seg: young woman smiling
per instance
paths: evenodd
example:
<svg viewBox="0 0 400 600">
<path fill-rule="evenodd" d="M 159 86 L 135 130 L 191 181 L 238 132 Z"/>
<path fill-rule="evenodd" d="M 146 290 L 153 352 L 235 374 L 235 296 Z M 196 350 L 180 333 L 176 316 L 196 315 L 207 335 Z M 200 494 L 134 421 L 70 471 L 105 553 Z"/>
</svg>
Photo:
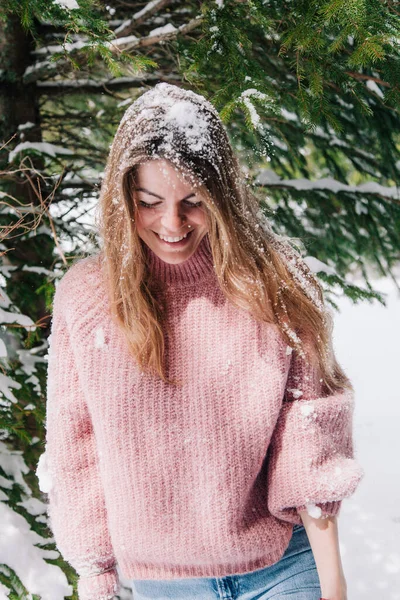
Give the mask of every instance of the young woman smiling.
<svg viewBox="0 0 400 600">
<path fill-rule="evenodd" d="M 332 320 L 318 282 L 291 241 L 275 234 L 259 209 L 257 199 L 248 188 L 221 121 L 213 106 L 200 95 L 162 82 L 142 95 L 126 110 L 111 147 L 99 202 L 100 253 L 77 261 L 58 283 L 54 299 L 51 341 L 49 349 L 46 448 L 40 468 L 47 471 L 50 522 L 58 548 L 78 573 L 79 600 L 107 600 L 119 591 L 118 572 L 130 582 L 135 600 L 173 599 L 298 600 L 346 600 L 346 584 L 339 552 L 337 517 L 343 499 L 353 494 L 364 473 L 355 459 L 352 436 L 353 390 L 332 349 Z"/>
</svg>

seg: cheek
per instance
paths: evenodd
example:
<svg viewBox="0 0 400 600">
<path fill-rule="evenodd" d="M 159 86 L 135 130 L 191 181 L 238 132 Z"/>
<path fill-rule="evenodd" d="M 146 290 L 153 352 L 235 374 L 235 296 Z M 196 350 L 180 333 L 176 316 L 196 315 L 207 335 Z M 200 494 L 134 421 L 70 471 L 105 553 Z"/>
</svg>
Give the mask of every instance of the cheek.
<svg viewBox="0 0 400 600">
<path fill-rule="evenodd" d="M 207 217 L 205 213 L 204 212 L 200 212 L 198 216 L 196 217 L 195 222 L 200 226 L 208 227 L 207 226 Z"/>
<path fill-rule="evenodd" d="M 147 213 L 143 211 L 138 211 L 136 218 L 138 230 L 145 229 L 151 225 L 156 219 L 156 218 L 155 214 L 151 214 L 152 211 L 148 211 Z"/>
</svg>

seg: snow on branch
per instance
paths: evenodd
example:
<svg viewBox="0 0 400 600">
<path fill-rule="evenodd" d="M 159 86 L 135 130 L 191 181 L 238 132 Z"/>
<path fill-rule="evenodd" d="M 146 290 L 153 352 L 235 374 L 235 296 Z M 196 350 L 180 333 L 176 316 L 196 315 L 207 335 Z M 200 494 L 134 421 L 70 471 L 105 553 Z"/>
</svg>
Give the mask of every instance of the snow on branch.
<svg viewBox="0 0 400 600">
<path fill-rule="evenodd" d="M 189 32 L 200 25 L 203 20 L 203 16 L 199 15 L 188 22 L 176 28 L 170 23 L 164 26 L 151 31 L 147 36 L 139 37 L 132 35 L 124 37 L 119 37 L 113 40 L 104 42 L 103 46 L 112 50 L 129 50 L 134 48 L 152 45 L 162 41 L 166 41 L 177 37 L 178 34 L 184 34 Z M 46 55 L 51 56 L 56 53 L 61 52 L 66 52 L 73 57 L 81 50 L 91 44 L 88 40 L 78 40 L 78 41 L 61 45 L 50 45 L 34 50 L 33 54 L 40 56 Z M 35 65 L 33 65 L 26 70 L 24 76 L 35 70 Z"/>
<path fill-rule="evenodd" d="M 133 30 L 140 25 L 147 19 L 158 11 L 162 8 L 171 3 L 171 0 L 152 0 L 145 6 L 141 10 L 137 12 L 129 19 L 123 22 L 114 32 L 117 38 L 126 36 L 132 33 Z"/>
<path fill-rule="evenodd" d="M 122 50 L 131 50 L 135 48 L 150 46 L 160 42 L 169 41 L 176 38 L 180 34 L 185 35 L 200 25 L 203 21 L 203 17 L 199 15 L 191 20 L 187 23 L 175 28 L 172 24 L 168 24 L 165 26 L 152 31 L 149 35 L 139 38 L 137 38 L 131 42 L 129 38 L 121 38 L 109 42 L 111 50 L 114 45 L 115 46 Z"/>
<path fill-rule="evenodd" d="M 79 89 L 80 92 L 99 89 L 103 88 L 106 92 L 108 88 L 117 89 L 122 89 L 134 87 L 140 87 L 144 84 L 150 84 L 154 82 L 165 81 L 178 82 L 179 78 L 178 74 L 174 73 L 165 74 L 161 72 L 157 71 L 156 72 L 127 77 L 119 77 L 107 79 L 105 78 L 95 79 L 91 78 L 83 79 L 74 79 L 40 80 L 37 81 L 37 86 L 49 93 L 53 89 L 56 91 L 63 87 L 63 89 L 74 88 Z"/>
<path fill-rule="evenodd" d="M 288 180 L 283 180 L 274 172 L 268 169 L 265 169 L 260 171 L 255 180 L 255 184 L 259 186 L 286 188 L 294 188 L 298 190 L 310 190 L 325 191 L 337 193 L 341 191 L 365 195 L 368 194 L 378 195 L 383 198 L 394 202 L 400 205 L 400 189 L 396 186 L 384 186 L 372 181 L 355 186 L 346 184 L 329 177 L 320 179 L 315 181 L 303 178 Z"/>
<path fill-rule="evenodd" d="M 79 9 L 80 8 L 78 2 L 77 4 L 76 0 L 54 0 L 54 3 L 64 8 L 71 10 Z"/>
<path fill-rule="evenodd" d="M 75 153 L 69 149 L 62 147 L 56 145 L 48 142 L 34 142 L 26 141 L 18 144 L 9 154 L 9 162 L 12 162 L 17 154 L 22 151 L 28 149 L 32 149 L 44 154 L 51 155 L 49 156 L 55 157 L 60 154 L 65 155 L 72 155 Z"/>
<path fill-rule="evenodd" d="M 188 33 L 200 25 L 203 20 L 203 16 L 199 15 L 188 22 L 176 28 L 171 24 L 153 30 L 149 35 L 138 38 L 133 35 L 118 38 L 104 43 L 103 46 L 116 53 L 123 51 L 129 51 L 138 48 L 146 47 L 175 39 L 179 34 L 184 35 Z M 23 77 L 24 83 L 30 83 L 36 81 L 44 76 L 49 76 L 54 75 L 60 72 L 60 66 L 63 66 L 63 72 L 71 70 L 73 66 L 64 61 L 51 62 L 44 60 L 30 66 L 25 71 Z M 79 52 L 87 46 L 88 41 L 80 40 L 73 43 L 68 43 L 64 45 L 51 45 L 35 50 L 33 53 L 40 56 L 45 55 L 51 56 L 58 52 L 67 52 L 71 57 L 75 57 Z"/>
</svg>

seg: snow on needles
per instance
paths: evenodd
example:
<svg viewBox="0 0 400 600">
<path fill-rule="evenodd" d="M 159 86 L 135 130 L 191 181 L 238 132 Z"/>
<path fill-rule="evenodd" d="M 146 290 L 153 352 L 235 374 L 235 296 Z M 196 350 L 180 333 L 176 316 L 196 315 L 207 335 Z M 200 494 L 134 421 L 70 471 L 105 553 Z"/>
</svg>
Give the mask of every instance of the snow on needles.
<svg viewBox="0 0 400 600">
<path fill-rule="evenodd" d="M 71 10 L 80 8 L 78 3 L 74 0 L 53 0 L 55 5 L 56 4 L 63 8 Z"/>
<path fill-rule="evenodd" d="M 260 125 L 260 117 L 257 112 L 253 104 L 249 98 L 254 97 L 263 100 L 268 100 L 268 96 L 265 94 L 254 88 L 251 88 L 244 91 L 240 96 L 238 100 L 243 102 L 247 108 L 250 114 L 252 124 L 253 124 L 254 128 L 258 128 Z"/>
<path fill-rule="evenodd" d="M 16 155 L 20 152 L 27 149 L 32 149 L 44 154 L 47 154 L 53 157 L 61 154 L 66 155 L 70 155 L 74 154 L 71 150 L 56 145 L 51 143 L 45 142 L 31 142 L 27 141 L 19 144 L 9 153 L 9 162 L 12 162 Z"/>
</svg>

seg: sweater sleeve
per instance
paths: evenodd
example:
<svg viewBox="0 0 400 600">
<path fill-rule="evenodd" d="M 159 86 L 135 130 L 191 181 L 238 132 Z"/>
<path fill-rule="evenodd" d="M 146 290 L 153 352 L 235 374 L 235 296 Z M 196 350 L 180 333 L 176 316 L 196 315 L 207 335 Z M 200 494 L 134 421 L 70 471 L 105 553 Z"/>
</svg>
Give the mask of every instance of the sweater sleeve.
<svg viewBox="0 0 400 600">
<path fill-rule="evenodd" d="M 267 483 L 268 487 L 268 508 L 271 514 L 280 519 L 295 524 L 303 524 L 299 512 L 308 508 L 308 513 L 316 518 L 338 515 L 342 499 L 352 495 L 364 475 L 364 471 L 354 458 L 354 447 L 352 433 L 352 424 L 354 408 L 354 396 L 352 391 L 343 391 L 328 395 L 324 394 L 318 368 L 312 362 L 293 351 L 290 364 L 283 404 L 273 433 L 268 451 L 269 455 Z"/>
<path fill-rule="evenodd" d="M 79 600 L 111 600 L 119 590 L 116 563 L 108 530 L 107 515 L 99 470 L 95 439 L 90 416 L 80 384 L 62 301 L 60 297 L 60 284 L 54 297 L 51 333 L 49 341 L 47 383 L 45 463 L 49 480 L 48 492 L 48 510 L 49 522 L 57 547 L 66 561 L 73 567 L 79 576 L 77 589 Z"/>
</svg>

